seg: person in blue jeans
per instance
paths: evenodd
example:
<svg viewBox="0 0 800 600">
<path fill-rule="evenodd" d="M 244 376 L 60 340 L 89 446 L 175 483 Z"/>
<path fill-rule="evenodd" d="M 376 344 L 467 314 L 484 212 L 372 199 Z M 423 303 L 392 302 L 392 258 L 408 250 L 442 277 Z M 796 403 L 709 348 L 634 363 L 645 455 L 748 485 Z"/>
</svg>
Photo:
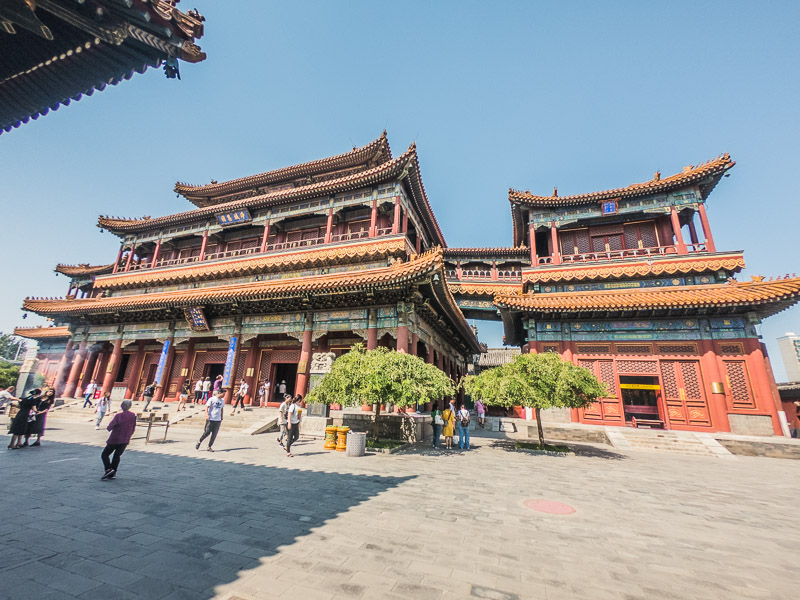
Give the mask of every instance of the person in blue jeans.
<svg viewBox="0 0 800 600">
<path fill-rule="evenodd" d="M 470 449 L 470 436 L 469 431 L 470 413 L 466 408 L 464 404 L 462 404 L 457 414 L 457 418 L 459 431 L 459 448 L 464 449 Z"/>
<path fill-rule="evenodd" d="M 438 402 L 434 400 L 431 413 L 433 430 L 433 448 L 438 449 L 440 448 L 440 439 L 442 434 L 444 423 L 442 412 L 439 408 Z"/>
</svg>

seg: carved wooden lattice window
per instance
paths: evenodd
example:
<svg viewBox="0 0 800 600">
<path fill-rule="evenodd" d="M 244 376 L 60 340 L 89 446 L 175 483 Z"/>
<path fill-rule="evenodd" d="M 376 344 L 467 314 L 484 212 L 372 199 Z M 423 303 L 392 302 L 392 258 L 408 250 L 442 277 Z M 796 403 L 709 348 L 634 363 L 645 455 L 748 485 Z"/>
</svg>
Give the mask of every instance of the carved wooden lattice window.
<svg viewBox="0 0 800 600">
<path fill-rule="evenodd" d="M 661 369 L 664 400 L 666 404 L 667 417 L 671 424 L 689 425 L 707 427 L 711 426 L 710 412 L 703 393 L 699 361 L 690 360 L 682 361 L 665 360 L 661 362 Z"/>
<path fill-rule="evenodd" d="M 654 223 L 651 221 L 639 223 L 626 224 L 624 228 L 625 247 L 627 249 L 650 248 L 658 246 Z"/>
<path fill-rule="evenodd" d="M 559 346 L 555 345 L 546 344 L 542 346 L 542 352 L 551 352 L 558 353 L 558 347 Z"/>
<path fill-rule="evenodd" d="M 129 381 L 129 379 L 132 375 L 132 370 L 135 365 L 136 360 L 135 359 L 136 354 L 128 354 L 129 358 L 128 358 L 125 370 L 122 381 Z"/>
<path fill-rule="evenodd" d="M 726 372 L 727 383 L 730 390 L 734 408 L 756 408 L 749 379 L 745 363 L 744 361 L 724 361 Z"/>
<path fill-rule="evenodd" d="M 622 354 L 636 354 L 640 355 L 645 354 L 652 354 L 652 349 L 651 345 L 647 344 L 627 344 L 625 345 L 616 345 L 617 353 Z"/>
<path fill-rule="evenodd" d="M 559 237 L 561 244 L 561 252 L 566 255 L 590 253 L 591 249 L 591 245 L 587 228 L 586 229 L 575 230 L 559 232 Z"/>
<path fill-rule="evenodd" d="M 697 354 L 697 346 L 694 344 L 663 344 L 658 346 L 660 354 Z"/>
<path fill-rule="evenodd" d="M 596 345 L 586 344 L 584 345 L 578 345 L 578 352 L 585 354 L 591 354 L 610 353 L 610 345 Z"/>
<path fill-rule="evenodd" d="M 600 361 L 596 361 L 599 363 L 599 375 L 598 379 L 603 383 L 606 384 L 609 395 L 616 395 L 615 391 L 616 387 L 613 366 L 613 362 L 610 360 L 604 360 Z"/>
<path fill-rule="evenodd" d="M 657 366 L 657 361 L 644 361 L 622 360 L 617 360 L 617 368 L 620 373 L 652 374 L 657 374 L 658 371 Z"/>
<path fill-rule="evenodd" d="M 177 352 L 175 353 L 167 384 L 167 394 L 173 394 L 177 393 L 177 380 L 180 375 L 184 354 L 184 352 Z"/>
<path fill-rule="evenodd" d="M 719 345 L 721 355 L 734 355 L 739 356 L 744 354 L 743 344 L 738 343 L 723 343 Z"/>
<path fill-rule="evenodd" d="M 269 377 L 271 364 L 271 352 L 262 352 L 260 364 L 259 369 L 259 383 L 262 382 Z M 272 393 L 272 389 L 270 393 Z"/>
<path fill-rule="evenodd" d="M 272 363 L 286 363 L 299 362 L 300 356 L 300 349 L 288 349 L 286 350 L 277 350 L 273 352 L 271 360 Z"/>
<path fill-rule="evenodd" d="M 680 396 L 678 389 L 678 383 L 675 371 L 675 364 L 672 360 L 668 362 L 662 362 L 661 367 L 662 379 L 664 390 L 664 395 L 669 398 L 679 398 Z"/>
<path fill-rule="evenodd" d="M 681 362 L 680 364 L 685 393 L 687 399 L 699 399 L 703 397 L 700 385 L 698 371 L 694 362 Z"/>
<path fill-rule="evenodd" d="M 595 252 L 614 251 L 623 249 L 623 229 L 621 225 L 603 225 L 590 228 L 589 233 L 591 237 L 592 249 Z"/>
</svg>

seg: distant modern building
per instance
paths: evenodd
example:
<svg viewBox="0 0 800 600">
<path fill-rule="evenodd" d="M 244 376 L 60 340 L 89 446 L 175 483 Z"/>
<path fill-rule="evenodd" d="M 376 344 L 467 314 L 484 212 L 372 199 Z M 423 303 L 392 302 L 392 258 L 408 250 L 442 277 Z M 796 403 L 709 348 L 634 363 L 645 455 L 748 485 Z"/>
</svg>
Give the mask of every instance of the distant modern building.
<svg viewBox="0 0 800 600">
<path fill-rule="evenodd" d="M 787 380 L 790 382 L 800 382 L 800 336 L 792 332 L 788 332 L 782 337 L 778 338 L 778 343 L 787 374 Z"/>
</svg>

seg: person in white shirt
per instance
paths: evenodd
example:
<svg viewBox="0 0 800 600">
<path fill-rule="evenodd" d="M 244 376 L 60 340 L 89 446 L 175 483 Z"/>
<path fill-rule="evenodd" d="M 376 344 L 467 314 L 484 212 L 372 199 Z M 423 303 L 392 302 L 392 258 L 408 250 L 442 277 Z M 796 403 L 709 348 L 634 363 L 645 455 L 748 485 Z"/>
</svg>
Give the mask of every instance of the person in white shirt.
<svg viewBox="0 0 800 600">
<path fill-rule="evenodd" d="M 0 412 L 4 411 L 5 407 L 11 403 L 12 401 L 17 399 L 13 396 L 16 387 L 12 386 L 0 391 Z"/>
<path fill-rule="evenodd" d="M 224 392 L 220 390 L 215 392 L 213 396 L 206 402 L 206 425 L 203 433 L 196 445 L 196 449 L 199 449 L 202 441 L 211 435 L 207 449 L 210 453 L 214 451 L 212 447 L 218 434 L 223 417 L 224 397 Z"/>
<path fill-rule="evenodd" d="M 236 414 L 237 407 L 240 407 L 240 412 L 244 410 L 244 399 L 248 392 L 249 386 L 243 377 L 242 377 L 239 388 L 235 395 L 232 415 Z"/>
<path fill-rule="evenodd" d="M 194 403 L 199 403 L 202 397 L 203 391 L 203 380 L 201 377 L 196 383 L 194 387 L 194 395 L 195 393 Z"/>
<path fill-rule="evenodd" d="M 270 390 L 271 385 L 269 380 L 265 379 L 259 391 L 259 406 L 264 407 L 268 401 Z"/>
<path fill-rule="evenodd" d="M 84 390 L 84 397 L 85 401 L 82 408 L 86 408 L 87 405 L 91 407 L 94 405 L 91 401 L 97 388 L 96 380 L 95 382 L 94 378 L 86 387 Z"/>
<path fill-rule="evenodd" d="M 110 409 L 111 402 L 110 401 L 110 392 L 107 392 L 98 399 L 96 410 L 97 416 L 95 429 L 98 430 L 100 429 L 100 425 L 103 419 L 106 414 Z"/>
<path fill-rule="evenodd" d="M 285 449 L 284 443 L 284 439 L 286 439 L 287 433 L 287 411 L 292 402 L 292 397 L 284 394 L 283 401 L 279 407 L 279 416 L 278 418 L 280 430 L 280 434 L 276 441 Z"/>
<path fill-rule="evenodd" d="M 286 391 L 287 387 L 285 381 L 281 381 L 279 385 L 277 387 L 277 398 L 281 399 L 285 393 L 286 395 Z"/>
<path fill-rule="evenodd" d="M 211 389 L 211 382 L 209 377 L 207 377 L 203 380 L 202 387 L 202 396 L 201 401 L 206 402 L 209 398 L 209 393 Z"/>
<path fill-rule="evenodd" d="M 302 401 L 302 397 L 299 393 L 291 402 L 287 409 L 287 425 L 288 440 L 286 446 L 287 456 L 292 458 L 291 448 L 292 444 L 299 438 L 300 414 L 300 410 L 299 402 Z"/>
</svg>

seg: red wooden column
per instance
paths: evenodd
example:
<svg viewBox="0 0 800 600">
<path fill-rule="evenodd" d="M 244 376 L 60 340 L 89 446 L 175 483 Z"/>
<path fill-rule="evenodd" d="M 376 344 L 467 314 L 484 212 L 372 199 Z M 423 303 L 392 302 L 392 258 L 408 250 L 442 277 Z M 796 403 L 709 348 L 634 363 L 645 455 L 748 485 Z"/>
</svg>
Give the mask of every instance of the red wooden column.
<svg viewBox="0 0 800 600">
<path fill-rule="evenodd" d="M 134 358 L 134 362 L 130 372 L 132 374 L 130 378 L 125 392 L 124 399 L 130 399 L 134 397 L 136 393 L 140 377 L 144 356 L 144 346 L 143 342 L 137 342 L 137 352 Z"/>
<path fill-rule="evenodd" d="M 135 247 L 135 243 L 133 244 L 132 244 L 129 250 L 128 256 L 126 261 L 126 265 L 124 271 L 127 272 L 130 270 L 131 265 Z"/>
<path fill-rule="evenodd" d="M 54 383 L 55 396 L 60 398 L 63 392 L 72 362 L 73 354 L 73 343 L 71 339 L 67 343 L 65 351 L 61 358 Z"/>
<path fill-rule="evenodd" d="M 258 366 L 257 363 L 259 351 L 258 338 L 256 337 L 251 342 L 243 374 L 248 386 L 248 393 L 245 398 L 245 403 L 249 405 L 253 405 L 253 399 L 257 397 L 257 386 L 260 384 L 256 370 Z M 249 370 L 252 374 L 248 375 Z"/>
<path fill-rule="evenodd" d="M 402 232 L 407 234 L 408 230 L 408 213 L 407 211 L 403 211 L 402 226 Z"/>
<path fill-rule="evenodd" d="M 81 377 L 80 386 L 76 388 L 74 397 L 79 397 L 79 395 L 93 379 L 93 375 L 99 354 L 99 350 L 93 349 L 88 352 L 88 358 L 83 369 L 83 376 Z"/>
<path fill-rule="evenodd" d="M 694 221 L 690 220 L 688 223 L 688 227 L 690 236 L 690 240 L 693 245 L 697 245 L 699 243 Z"/>
<path fill-rule="evenodd" d="M 199 261 L 204 261 L 208 238 L 208 229 L 206 229 L 204 233 L 201 245 L 201 248 L 199 256 Z"/>
<path fill-rule="evenodd" d="M 673 206 L 670 214 L 673 232 L 675 239 L 676 246 L 678 254 L 687 254 L 688 250 L 683 238 L 678 214 L 676 208 Z"/>
<path fill-rule="evenodd" d="M 331 236 L 333 220 L 333 207 L 330 207 L 328 213 L 326 225 L 326 230 L 324 238 L 324 243 L 331 243 Z"/>
<path fill-rule="evenodd" d="M 703 231 L 705 240 L 706 250 L 709 252 L 716 252 L 715 246 L 710 227 L 704 203 L 700 203 L 698 208 L 701 224 Z"/>
<path fill-rule="evenodd" d="M 704 375 L 703 379 L 706 383 L 706 390 L 713 427 L 716 431 L 731 431 L 727 413 L 728 409 L 724 389 L 724 380 L 720 372 L 713 340 L 700 340 L 701 358 L 701 367 Z M 723 391 L 718 393 L 714 392 L 714 383 L 718 383 Z"/>
<path fill-rule="evenodd" d="M 367 350 L 374 350 L 377 346 L 377 309 L 369 309 L 368 317 L 367 340 Z"/>
<path fill-rule="evenodd" d="M 87 341 L 82 341 L 77 352 L 74 357 L 66 384 L 62 396 L 64 397 L 71 398 L 75 396 L 75 392 L 81 372 L 86 360 Z"/>
<path fill-rule="evenodd" d="M 415 333 L 411 333 L 411 339 L 409 349 L 409 354 L 414 356 L 418 356 L 418 335 Z"/>
<path fill-rule="evenodd" d="M 121 243 L 112 273 L 117 273 L 119 269 L 120 264 L 119 264 L 121 260 L 124 248 L 124 243 Z"/>
<path fill-rule="evenodd" d="M 396 332 L 397 336 L 396 341 L 396 351 L 403 353 L 408 353 L 409 338 L 408 321 L 408 313 L 405 304 L 401 302 L 397 305 L 398 324 Z"/>
<path fill-rule="evenodd" d="M 295 394 L 301 394 L 305 397 L 307 392 L 308 376 L 310 366 L 313 325 L 313 315 L 309 312 L 306 317 L 305 329 L 303 333 L 303 337 L 300 358 L 298 365 L 298 369 L 295 388 Z"/>
<path fill-rule="evenodd" d="M 370 223 L 369 235 L 370 239 L 376 237 L 377 233 L 377 199 L 373 199 L 372 203 Z"/>
<path fill-rule="evenodd" d="M 532 222 L 529 226 L 529 238 L 530 250 L 531 266 L 533 267 L 537 266 L 538 262 L 538 258 L 536 253 L 535 230 L 535 226 Z"/>
<path fill-rule="evenodd" d="M 157 266 L 157 262 L 159 255 L 162 240 L 159 238 L 156 244 L 152 260 L 150 265 L 151 269 Z"/>
<path fill-rule="evenodd" d="M 169 384 L 170 375 L 175 355 L 174 335 L 170 335 L 168 340 L 169 346 L 167 349 L 167 354 L 163 369 L 159 381 L 156 382 L 156 389 L 153 398 L 153 402 L 165 400 L 165 389 Z"/>
<path fill-rule="evenodd" d="M 461 261 L 457 261 L 456 266 L 456 275 L 459 282 L 462 278 L 463 272 Z"/>
<path fill-rule="evenodd" d="M 113 349 L 106 367 L 101 390 L 101 395 L 107 392 L 111 392 L 119 370 L 121 360 L 122 348 L 122 338 L 121 336 L 114 341 Z"/>
<path fill-rule="evenodd" d="M 429 364 L 434 364 L 434 349 L 432 344 L 426 344 L 427 355 L 426 356 L 426 362 Z"/>
<path fill-rule="evenodd" d="M 773 399 L 772 388 L 775 382 L 770 382 L 767 375 L 765 357 L 758 340 L 748 337 L 744 342 L 746 364 L 751 377 L 751 383 L 756 404 L 759 411 L 768 411 L 771 417 L 774 431 L 776 436 L 784 436 L 777 412 L 777 408 Z"/>
<path fill-rule="evenodd" d="M 392 230 L 392 234 L 396 234 L 399 233 L 400 223 L 401 201 L 400 196 L 396 196 L 395 199 L 394 214 Z"/>
<path fill-rule="evenodd" d="M 416 245 L 416 250 L 417 254 L 421 254 L 422 242 L 422 238 L 420 232 L 417 232 Z"/>
<path fill-rule="evenodd" d="M 177 382 L 176 394 L 180 395 L 183 386 L 189 376 L 189 370 L 191 367 L 194 354 L 195 339 L 190 338 L 188 342 L 187 348 L 182 357 L 181 368 Z M 190 396 L 194 391 L 190 390 Z"/>
<path fill-rule="evenodd" d="M 561 265 L 561 256 L 559 247 L 558 234 L 555 222 L 551 222 L 551 232 L 552 254 L 552 264 L 557 265 Z"/>
<path fill-rule="evenodd" d="M 260 252 L 266 252 L 267 248 L 270 230 L 270 219 L 268 218 L 264 225 L 264 231 L 262 237 L 260 248 Z"/>
<path fill-rule="evenodd" d="M 499 277 L 498 272 L 496 261 L 492 261 L 491 266 L 491 280 L 496 281 L 498 281 Z"/>
</svg>

